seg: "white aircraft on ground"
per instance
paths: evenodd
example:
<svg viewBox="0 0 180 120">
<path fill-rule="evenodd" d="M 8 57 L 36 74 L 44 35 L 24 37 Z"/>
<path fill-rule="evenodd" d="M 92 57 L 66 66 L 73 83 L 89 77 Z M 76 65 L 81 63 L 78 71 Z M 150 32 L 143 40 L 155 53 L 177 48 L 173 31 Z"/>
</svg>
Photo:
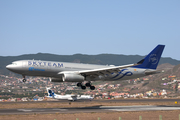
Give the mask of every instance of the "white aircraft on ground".
<svg viewBox="0 0 180 120">
<path fill-rule="evenodd" d="M 53 90 L 50 90 L 52 89 L 47 87 L 46 89 L 47 89 L 48 96 L 45 97 L 61 100 L 65 100 L 74 101 L 82 99 L 85 100 L 90 100 L 95 99 L 89 95 L 69 95 L 71 94 L 61 95 L 55 94 Z"/>
<path fill-rule="evenodd" d="M 72 63 L 64 62 L 43 61 L 41 60 L 21 60 L 12 62 L 12 64 L 6 66 L 7 69 L 11 71 L 22 75 L 23 77 L 23 82 L 26 82 L 25 76 L 36 76 L 49 77 L 51 82 L 77 82 L 77 86 L 83 88 L 81 89 L 86 89 L 86 87 L 90 87 L 91 91 L 92 90 L 96 89 L 94 88 L 96 87 L 91 85 L 91 81 L 112 81 L 125 80 L 137 78 L 153 74 L 159 73 L 156 69 L 161 57 L 162 53 L 164 49 L 165 45 L 159 45 L 151 51 L 146 57 L 137 63 L 136 64 L 132 64 L 120 66 L 95 65 L 91 64 Z M 86 81 L 85 85 L 83 83 Z"/>
</svg>

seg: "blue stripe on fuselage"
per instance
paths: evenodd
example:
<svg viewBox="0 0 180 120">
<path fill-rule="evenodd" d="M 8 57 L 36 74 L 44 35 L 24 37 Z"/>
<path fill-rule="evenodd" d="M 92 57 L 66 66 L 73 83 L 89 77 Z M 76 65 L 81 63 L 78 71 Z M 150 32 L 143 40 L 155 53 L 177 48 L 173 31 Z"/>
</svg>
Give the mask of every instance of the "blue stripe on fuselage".
<svg viewBox="0 0 180 120">
<path fill-rule="evenodd" d="M 112 78 L 112 79 L 117 80 L 122 78 L 126 76 L 130 76 L 134 74 L 133 73 L 127 69 L 122 69 L 118 74 L 113 77 Z M 123 73 L 124 71 L 128 70 L 127 72 Z M 123 75 L 120 77 L 118 76 Z M 119 77 L 119 78 L 118 79 L 118 77 Z"/>
</svg>

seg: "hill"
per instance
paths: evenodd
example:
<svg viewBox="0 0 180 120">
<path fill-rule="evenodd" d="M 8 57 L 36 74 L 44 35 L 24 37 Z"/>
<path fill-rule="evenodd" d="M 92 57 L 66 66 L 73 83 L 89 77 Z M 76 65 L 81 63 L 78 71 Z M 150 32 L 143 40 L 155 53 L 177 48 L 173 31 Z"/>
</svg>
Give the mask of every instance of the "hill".
<svg viewBox="0 0 180 120">
<path fill-rule="evenodd" d="M 28 54 L 17 56 L 9 56 L 3 57 L 5 56 L 0 56 L 0 73 L 3 74 L 9 74 L 9 71 L 5 69 L 5 66 L 8 64 L 12 63 L 13 61 L 20 60 L 33 59 L 40 60 L 57 61 L 68 62 L 85 63 L 93 64 L 112 65 L 123 65 L 128 64 L 135 63 L 139 61 L 144 58 L 144 56 L 136 55 L 126 55 L 108 54 L 90 55 L 79 54 L 69 55 L 59 55 L 44 53 L 39 53 L 35 54 Z M 166 63 L 168 63 L 172 65 L 175 65 L 180 64 L 180 61 L 170 58 L 161 58 L 159 65 Z"/>
<path fill-rule="evenodd" d="M 175 80 L 179 80 L 180 78 L 180 64 L 174 66 L 166 63 L 167 64 L 163 64 L 159 65 L 157 69 L 162 70 L 164 70 L 164 72 L 162 73 L 152 75 L 143 77 L 143 78 L 139 78 L 141 79 L 141 82 L 134 84 L 128 84 L 123 87 L 125 87 L 130 89 L 133 88 L 130 92 L 131 93 L 144 93 L 145 91 L 149 91 L 153 89 L 156 91 L 159 91 L 164 89 L 168 91 L 169 92 L 174 93 L 175 91 L 173 87 L 176 84 L 174 83 L 171 84 L 167 85 L 169 84 L 165 84 L 163 83 L 168 83 L 173 81 L 175 78 Z M 149 80 L 143 80 L 144 78 L 145 78 Z M 123 80 L 122 82 L 120 82 L 122 85 Z M 170 77 L 173 76 L 175 77 Z"/>
</svg>

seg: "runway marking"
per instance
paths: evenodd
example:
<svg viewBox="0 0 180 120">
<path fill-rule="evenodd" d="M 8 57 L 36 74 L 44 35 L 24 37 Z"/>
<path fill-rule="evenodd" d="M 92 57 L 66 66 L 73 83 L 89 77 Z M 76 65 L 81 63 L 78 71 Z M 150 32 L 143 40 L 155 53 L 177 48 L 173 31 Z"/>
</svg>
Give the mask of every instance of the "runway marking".
<svg viewBox="0 0 180 120">
<path fill-rule="evenodd" d="M 28 112 L 29 112 L 33 110 L 23 109 L 16 109 L 19 111 Z"/>
<path fill-rule="evenodd" d="M 135 108 L 138 107 L 136 108 L 145 107 L 154 107 L 156 106 L 148 105 L 134 105 L 130 106 L 101 106 L 99 107 L 104 109 L 107 108 L 131 108 L 131 107 Z"/>
<path fill-rule="evenodd" d="M 102 109 L 106 109 L 112 111 L 151 111 L 166 110 L 180 110 L 180 107 L 174 107 L 170 106 L 172 107 L 166 106 L 155 106 L 147 105 L 144 105 L 140 106 L 103 106 L 99 107 Z"/>
<path fill-rule="evenodd" d="M 67 111 L 67 109 L 51 109 L 54 110 L 65 111 Z"/>
</svg>

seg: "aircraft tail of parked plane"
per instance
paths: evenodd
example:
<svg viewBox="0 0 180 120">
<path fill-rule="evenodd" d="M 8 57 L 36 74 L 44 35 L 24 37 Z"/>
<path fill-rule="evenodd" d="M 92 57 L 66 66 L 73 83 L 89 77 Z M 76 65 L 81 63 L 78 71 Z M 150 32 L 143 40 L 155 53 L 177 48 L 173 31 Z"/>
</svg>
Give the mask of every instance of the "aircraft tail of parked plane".
<svg viewBox="0 0 180 120">
<path fill-rule="evenodd" d="M 55 91 L 52 91 L 50 87 L 48 88 L 47 86 L 46 90 L 47 88 L 48 97 L 53 98 L 55 98 L 53 97 L 57 95 L 53 92 Z"/>
<path fill-rule="evenodd" d="M 83 88 L 81 89 L 86 89 L 86 87 L 90 87 L 91 91 L 92 90 L 96 89 L 94 88 L 96 87 L 91 85 L 91 81 L 110 81 L 125 80 L 137 78 L 142 77 L 153 74 L 159 73 L 156 69 L 161 57 L 162 53 L 164 49 L 165 45 L 159 45 L 153 49 L 146 57 L 137 63 L 119 66 L 96 65 L 90 64 L 75 63 L 61 62 L 48 61 L 34 60 L 25 60 L 15 61 L 11 64 L 6 66 L 7 69 L 11 71 L 22 75 L 24 79 L 23 78 L 23 82 L 26 82 L 25 76 L 36 76 L 49 77 L 51 82 L 77 82 L 77 86 Z M 56 95 L 52 93 L 50 94 L 55 97 Z M 85 84 L 83 83 L 86 82 Z"/>
</svg>

